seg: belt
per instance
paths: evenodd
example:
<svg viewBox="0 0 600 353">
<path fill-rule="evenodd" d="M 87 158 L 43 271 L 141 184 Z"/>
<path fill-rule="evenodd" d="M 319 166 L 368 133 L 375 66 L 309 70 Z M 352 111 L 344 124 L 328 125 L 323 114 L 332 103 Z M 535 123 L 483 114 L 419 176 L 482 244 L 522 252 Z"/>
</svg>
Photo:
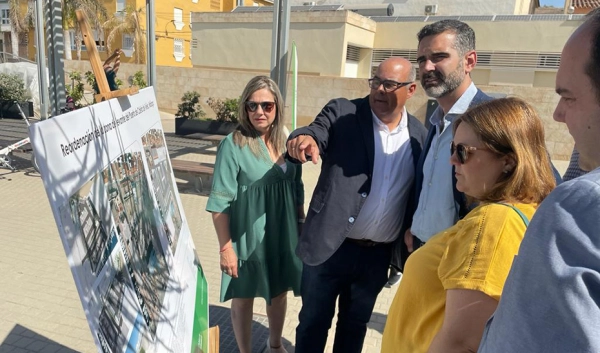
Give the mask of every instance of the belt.
<svg viewBox="0 0 600 353">
<path fill-rule="evenodd" d="M 376 242 L 372 240 L 366 239 L 362 239 L 346 238 L 345 242 L 346 241 L 364 247 L 371 247 L 379 245 L 387 244 L 389 243 L 383 242 Z"/>
</svg>

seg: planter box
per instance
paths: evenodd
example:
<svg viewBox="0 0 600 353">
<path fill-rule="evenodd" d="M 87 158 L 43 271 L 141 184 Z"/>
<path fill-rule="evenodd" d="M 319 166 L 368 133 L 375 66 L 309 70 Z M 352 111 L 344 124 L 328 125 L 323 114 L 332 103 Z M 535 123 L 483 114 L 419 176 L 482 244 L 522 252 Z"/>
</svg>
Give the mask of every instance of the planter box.
<svg viewBox="0 0 600 353">
<path fill-rule="evenodd" d="M 18 109 L 14 102 L 10 101 L 0 101 L 0 118 L 11 118 L 20 119 L 22 118 Z M 27 117 L 33 117 L 34 110 L 33 109 L 33 102 L 20 102 L 19 105 Z"/>
<path fill-rule="evenodd" d="M 196 133 L 201 133 L 217 135 L 226 135 L 234 131 L 238 125 L 237 123 L 229 122 L 222 122 L 214 120 L 202 120 L 177 117 L 175 120 L 175 134 L 183 136 Z"/>
</svg>

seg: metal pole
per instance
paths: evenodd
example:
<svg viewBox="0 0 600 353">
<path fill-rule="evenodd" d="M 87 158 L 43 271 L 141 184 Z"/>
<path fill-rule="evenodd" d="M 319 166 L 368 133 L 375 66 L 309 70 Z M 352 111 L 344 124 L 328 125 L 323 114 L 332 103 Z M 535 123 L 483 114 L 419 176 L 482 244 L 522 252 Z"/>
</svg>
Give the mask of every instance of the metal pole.
<svg viewBox="0 0 600 353">
<path fill-rule="evenodd" d="M 279 52 L 279 35 L 280 37 L 279 28 L 279 23 L 280 5 L 282 0 L 275 0 L 273 7 L 273 15 L 272 36 L 271 59 L 270 74 L 270 78 L 277 83 L 279 82 L 279 72 L 277 68 L 279 62 L 278 58 Z"/>
<path fill-rule="evenodd" d="M 156 86 L 156 50 L 155 25 L 154 21 L 155 17 L 155 13 L 154 0 L 146 0 L 146 17 L 147 39 L 147 77 L 149 86 Z"/>
<path fill-rule="evenodd" d="M 287 67 L 289 34 L 290 22 L 290 16 L 291 8 L 289 0 L 282 0 L 280 21 L 279 54 L 279 80 L 278 85 L 284 101 L 286 100 L 287 84 Z"/>
<path fill-rule="evenodd" d="M 270 77 L 277 83 L 282 95 L 285 101 L 286 93 L 287 59 L 288 55 L 289 28 L 290 24 L 290 12 L 291 8 L 289 0 L 275 0 L 273 11 L 273 27 L 271 59 Z"/>
<path fill-rule="evenodd" d="M 46 63 L 44 39 L 43 16 L 43 0 L 36 0 L 35 17 L 36 22 L 35 27 L 35 38 L 37 50 L 36 51 L 36 58 L 38 71 L 40 106 L 40 117 L 42 121 L 48 118 L 48 100 L 49 102 L 48 88 L 46 72 Z"/>
<path fill-rule="evenodd" d="M 47 44 L 48 50 L 48 62 L 50 77 L 49 87 L 51 115 L 55 116 L 60 114 L 60 108 L 66 105 L 64 78 L 64 65 L 63 61 L 64 49 L 64 40 L 62 30 L 62 15 L 61 0 L 48 0 L 45 12 Z"/>
</svg>

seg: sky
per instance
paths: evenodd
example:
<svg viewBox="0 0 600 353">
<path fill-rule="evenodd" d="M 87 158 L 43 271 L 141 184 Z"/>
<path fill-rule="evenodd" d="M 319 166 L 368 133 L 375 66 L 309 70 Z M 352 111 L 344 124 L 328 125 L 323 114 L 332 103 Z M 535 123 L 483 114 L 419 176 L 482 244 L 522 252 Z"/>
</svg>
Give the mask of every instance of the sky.
<svg viewBox="0 0 600 353">
<path fill-rule="evenodd" d="M 542 6 L 546 5 L 551 6 L 562 8 L 564 7 L 565 0 L 540 0 L 540 5 Z"/>
</svg>

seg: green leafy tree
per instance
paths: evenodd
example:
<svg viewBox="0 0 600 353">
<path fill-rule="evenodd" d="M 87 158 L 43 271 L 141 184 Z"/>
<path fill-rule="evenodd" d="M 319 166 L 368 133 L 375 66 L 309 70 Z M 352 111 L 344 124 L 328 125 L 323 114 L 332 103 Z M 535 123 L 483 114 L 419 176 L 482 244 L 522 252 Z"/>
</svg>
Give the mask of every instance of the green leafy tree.
<svg viewBox="0 0 600 353">
<path fill-rule="evenodd" d="M 189 118 L 192 119 L 196 119 L 204 117 L 205 113 L 200 104 L 200 94 L 195 91 L 189 91 L 185 92 L 181 100 L 182 101 L 178 106 L 178 111 L 176 112 L 176 116 Z"/>
<path fill-rule="evenodd" d="M 73 100 L 76 108 L 80 108 L 89 103 L 85 100 L 84 93 L 84 85 L 83 80 L 84 78 L 80 72 L 76 71 L 71 71 L 68 76 L 72 83 L 66 87 L 67 95 L 70 96 Z M 85 75 L 87 79 L 87 72 Z"/>
<path fill-rule="evenodd" d="M 24 81 L 22 77 L 18 74 L 0 73 L 0 101 L 21 102 L 27 101 L 31 97 L 28 91 L 26 90 Z"/>
<path fill-rule="evenodd" d="M 236 123 L 238 122 L 238 116 L 239 98 L 220 99 L 210 97 L 212 98 L 208 98 L 207 103 L 211 109 L 215 112 L 217 121 L 233 122 Z"/>
<path fill-rule="evenodd" d="M 147 87 L 147 83 L 145 79 L 144 73 L 141 71 L 137 71 L 133 76 L 132 81 L 132 85 L 136 86 L 140 89 Z"/>
</svg>

